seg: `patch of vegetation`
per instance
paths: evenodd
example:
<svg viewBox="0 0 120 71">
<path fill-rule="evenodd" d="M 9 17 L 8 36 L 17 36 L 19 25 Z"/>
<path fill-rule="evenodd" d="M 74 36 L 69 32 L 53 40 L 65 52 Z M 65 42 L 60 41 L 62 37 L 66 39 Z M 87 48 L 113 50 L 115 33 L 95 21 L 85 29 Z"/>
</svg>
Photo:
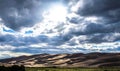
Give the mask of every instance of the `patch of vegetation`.
<svg viewBox="0 0 120 71">
<path fill-rule="evenodd" d="M 108 67 L 94 68 L 63 68 L 53 67 L 49 68 L 45 67 L 41 68 L 43 67 L 29 67 L 25 68 L 24 66 L 19 66 L 15 65 L 10 67 L 0 66 L 0 71 L 120 71 L 120 68 L 118 67 Z"/>
<path fill-rule="evenodd" d="M 26 71 L 120 71 L 120 68 L 26 68 Z"/>
<path fill-rule="evenodd" d="M 0 66 L 0 71 L 25 71 L 25 67 L 23 66 L 19 66 L 15 65 L 13 66 L 8 67 L 2 66 Z"/>
</svg>

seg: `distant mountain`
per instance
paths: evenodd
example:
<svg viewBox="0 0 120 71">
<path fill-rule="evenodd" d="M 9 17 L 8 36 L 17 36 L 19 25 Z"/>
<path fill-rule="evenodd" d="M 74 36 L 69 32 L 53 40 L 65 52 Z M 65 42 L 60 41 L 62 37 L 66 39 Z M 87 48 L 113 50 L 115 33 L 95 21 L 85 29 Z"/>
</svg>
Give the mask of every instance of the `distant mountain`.
<svg viewBox="0 0 120 71">
<path fill-rule="evenodd" d="M 86 54 L 80 53 L 76 53 L 72 54 L 40 54 L 29 56 L 22 56 L 14 58 L 12 58 L 4 59 L 0 60 L 0 65 L 10 66 L 13 65 L 23 65 L 27 67 L 95 67 L 110 66 L 120 66 L 120 53 L 90 53 Z"/>
</svg>

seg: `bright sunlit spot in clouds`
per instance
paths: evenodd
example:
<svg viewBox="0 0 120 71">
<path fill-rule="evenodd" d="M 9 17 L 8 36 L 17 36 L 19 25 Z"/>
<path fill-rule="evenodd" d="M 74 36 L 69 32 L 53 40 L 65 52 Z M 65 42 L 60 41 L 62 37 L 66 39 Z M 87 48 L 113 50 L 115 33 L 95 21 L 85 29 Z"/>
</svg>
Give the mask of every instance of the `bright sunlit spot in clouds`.
<svg viewBox="0 0 120 71">
<path fill-rule="evenodd" d="M 67 10 L 66 7 L 65 7 L 62 5 L 55 5 L 51 6 L 48 10 L 44 12 L 44 18 L 49 21 L 54 22 L 64 22 L 66 19 L 67 14 Z"/>
</svg>

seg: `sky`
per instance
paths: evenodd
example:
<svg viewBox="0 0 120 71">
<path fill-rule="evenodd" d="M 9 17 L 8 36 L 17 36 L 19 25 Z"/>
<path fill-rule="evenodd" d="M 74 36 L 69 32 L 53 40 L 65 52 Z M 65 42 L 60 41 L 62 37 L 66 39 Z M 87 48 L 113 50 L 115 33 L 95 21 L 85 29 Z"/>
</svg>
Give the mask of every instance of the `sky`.
<svg viewBox="0 0 120 71">
<path fill-rule="evenodd" d="M 51 54 L 66 53 L 85 53 L 96 52 L 100 52 L 105 53 L 103 52 L 112 53 L 120 52 L 120 0 L 0 0 L 0 59 L 19 56 L 24 55 L 29 55 L 47 53 Z"/>
</svg>

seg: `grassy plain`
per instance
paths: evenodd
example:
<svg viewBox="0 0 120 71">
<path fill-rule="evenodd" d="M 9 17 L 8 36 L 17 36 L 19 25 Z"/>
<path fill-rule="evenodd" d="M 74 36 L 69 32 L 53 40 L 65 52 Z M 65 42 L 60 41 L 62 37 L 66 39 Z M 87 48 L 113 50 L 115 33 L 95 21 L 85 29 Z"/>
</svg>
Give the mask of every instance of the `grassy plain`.
<svg viewBox="0 0 120 71">
<path fill-rule="evenodd" d="M 118 68 L 25 68 L 26 71 L 120 71 L 120 68 L 116 67 Z"/>
</svg>

